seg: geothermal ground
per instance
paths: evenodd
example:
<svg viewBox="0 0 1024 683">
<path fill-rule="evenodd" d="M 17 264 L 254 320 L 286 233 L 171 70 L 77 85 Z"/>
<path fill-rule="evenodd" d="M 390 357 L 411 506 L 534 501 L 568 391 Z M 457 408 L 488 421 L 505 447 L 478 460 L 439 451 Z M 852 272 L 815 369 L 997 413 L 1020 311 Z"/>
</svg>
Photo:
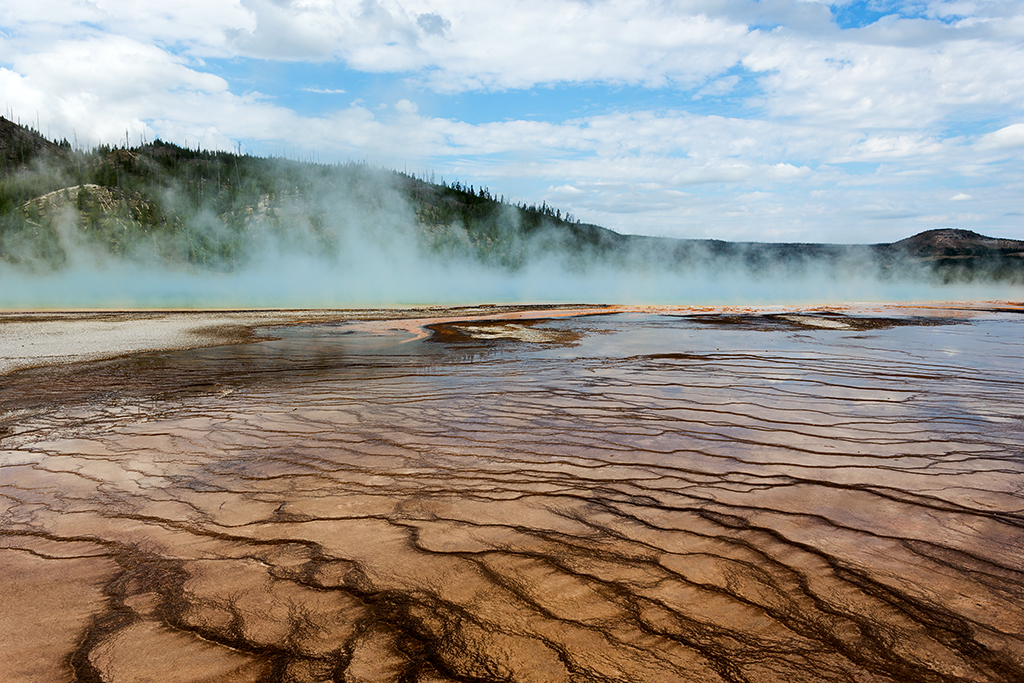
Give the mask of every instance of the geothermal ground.
<svg viewBox="0 0 1024 683">
<path fill-rule="evenodd" d="M 394 681 L 879 682 L 1022 681 L 1024 663 L 1024 307 L 1007 304 L 815 310 L 578 309 L 574 311 L 487 309 L 311 313 L 19 315 L 0 316 L 0 342 L 7 365 L 0 381 L 0 666 L 5 680 L 32 682 Z"/>
</svg>

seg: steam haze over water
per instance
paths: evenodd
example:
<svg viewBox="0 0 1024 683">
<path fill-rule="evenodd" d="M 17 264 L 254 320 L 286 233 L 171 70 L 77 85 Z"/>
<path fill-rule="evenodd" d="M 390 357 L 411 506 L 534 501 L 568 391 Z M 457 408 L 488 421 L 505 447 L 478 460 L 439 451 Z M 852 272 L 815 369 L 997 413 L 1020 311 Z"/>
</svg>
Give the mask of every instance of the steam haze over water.
<svg viewBox="0 0 1024 683">
<path fill-rule="evenodd" d="M 551 208 L 524 207 L 495 199 L 487 190 L 439 185 L 364 164 L 326 165 L 216 153 L 198 153 L 163 143 L 126 150 L 69 151 L 41 157 L 4 179 L 3 194 L 8 209 L 0 226 L 0 307 L 12 309 L 97 308 L 326 308 L 478 303 L 783 304 L 1016 298 L 1024 278 L 1015 255 L 973 258 L 969 271 L 960 272 L 967 261 L 949 257 L 940 272 L 932 269 L 946 242 L 930 244 L 923 253 L 893 247 L 736 243 L 625 236 L 579 222 Z M 992 242 L 1009 253 L 1024 243 Z M 1003 266 L 1010 275 L 991 276 Z"/>
<path fill-rule="evenodd" d="M 471 263 L 440 263 L 427 260 L 397 258 L 393 252 L 360 253 L 356 263 L 339 264 L 309 257 L 282 257 L 280 261 L 229 273 L 161 269 L 135 264 L 80 265 L 44 275 L 31 275 L 9 270 L 0 272 L 0 307 L 9 309 L 254 308 L 366 307 L 429 304 L 512 303 L 605 303 L 702 305 L 817 304 L 883 301 L 930 301 L 1015 299 L 1024 295 L 1021 287 L 1002 284 L 963 284 L 940 286 L 920 281 L 887 281 L 866 277 L 842 278 L 825 272 L 787 278 L 755 277 L 741 270 L 726 273 L 701 269 L 686 273 L 634 271 L 597 266 L 584 273 L 563 270 L 557 262 L 542 262 L 512 273 Z"/>
</svg>

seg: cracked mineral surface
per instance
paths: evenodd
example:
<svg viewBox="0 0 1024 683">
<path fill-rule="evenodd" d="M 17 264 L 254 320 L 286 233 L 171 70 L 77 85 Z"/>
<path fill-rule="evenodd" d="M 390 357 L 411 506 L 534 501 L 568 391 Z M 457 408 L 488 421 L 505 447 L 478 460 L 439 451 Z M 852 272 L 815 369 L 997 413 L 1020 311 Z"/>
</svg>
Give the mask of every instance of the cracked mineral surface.
<svg viewBox="0 0 1024 683">
<path fill-rule="evenodd" d="M 277 328 L 265 341 L 19 370 L 0 378 L 0 669 L 5 681 L 109 683 L 290 682 L 759 682 L 1019 682 L 1024 677 L 1024 318 L 1017 310 L 916 313 L 893 309 L 864 314 L 804 311 L 689 314 L 609 312 L 598 316 L 434 320 L 425 328 L 333 322 Z"/>
</svg>

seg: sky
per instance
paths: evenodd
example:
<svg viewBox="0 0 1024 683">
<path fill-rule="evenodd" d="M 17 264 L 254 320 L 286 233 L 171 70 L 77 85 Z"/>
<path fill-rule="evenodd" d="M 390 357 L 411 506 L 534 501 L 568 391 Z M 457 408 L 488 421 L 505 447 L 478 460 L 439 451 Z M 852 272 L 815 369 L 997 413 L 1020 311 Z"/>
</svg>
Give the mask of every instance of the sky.
<svg viewBox="0 0 1024 683">
<path fill-rule="evenodd" d="M 0 100 L 5 116 L 82 147 L 159 139 L 189 146 L 331 163 L 355 160 L 480 187 L 515 201 L 550 204 L 577 217 L 625 233 L 734 240 L 857 243 L 891 242 L 931 228 L 962 228 L 993 236 L 1024 239 L 1024 1 L 825 2 L 781 0 L 505 0 L 501 3 L 460 0 L 185 0 L 175 2 L 33 0 L 0 4 Z"/>
</svg>

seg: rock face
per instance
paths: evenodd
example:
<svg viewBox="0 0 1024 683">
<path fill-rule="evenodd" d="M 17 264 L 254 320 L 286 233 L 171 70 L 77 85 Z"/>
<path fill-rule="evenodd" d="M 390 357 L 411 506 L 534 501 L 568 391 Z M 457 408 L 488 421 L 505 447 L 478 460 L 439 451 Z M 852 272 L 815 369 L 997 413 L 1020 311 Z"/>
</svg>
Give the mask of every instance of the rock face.
<svg viewBox="0 0 1024 683">
<path fill-rule="evenodd" d="M 792 312 L 781 315 L 605 316 L 573 319 L 438 323 L 431 339 L 417 341 L 330 325 L 280 330 L 278 340 L 11 374 L 0 387 L 0 588 L 3 668 L 25 682 L 399 681 L 408 682 L 729 681 L 1007 682 L 1024 680 L 1024 485 L 1020 316 L 944 319 Z"/>
</svg>

